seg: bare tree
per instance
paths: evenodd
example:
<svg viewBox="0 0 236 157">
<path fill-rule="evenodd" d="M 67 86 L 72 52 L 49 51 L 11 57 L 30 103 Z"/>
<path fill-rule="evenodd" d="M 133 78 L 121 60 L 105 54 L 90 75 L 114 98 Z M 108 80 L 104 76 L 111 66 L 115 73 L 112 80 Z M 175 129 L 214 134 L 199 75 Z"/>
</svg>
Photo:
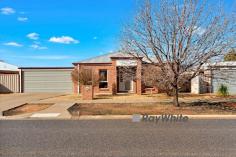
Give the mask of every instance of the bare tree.
<svg viewBox="0 0 236 157">
<path fill-rule="evenodd" d="M 125 27 L 122 39 L 122 45 L 123 51 L 137 57 L 142 56 L 149 63 L 157 67 L 161 70 L 162 77 L 174 90 L 174 104 L 179 107 L 179 99 L 178 101 L 180 83 L 183 83 L 184 80 L 190 80 L 200 74 L 204 65 L 219 60 L 230 48 L 235 46 L 236 24 L 234 16 L 228 13 L 224 13 L 222 7 L 220 7 L 218 3 L 214 5 L 208 1 L 192 0 L 164 0 L 152 1 L 146 0 L 141 9 L 137 14 L 132 24 L 129 24 Z M 186 74 L 192 74 L 186 78 Z"/>
<path fill-rule="evenodd" d="M 150 87 L 154 87 L 158 88 L 158 92 L 164 92 L 169 96 L 173 96 L 174 94 L 174 90 L 172 86 L 170 81 L 169 76 L 171 76 L 171 73 L 167 75 L 157 66 L 155 65 L 145 64 L 147 65 L 143 65 L 142 72 L 143 73 L 142 77 L 142 81 L 145 86 Z M 190 83 L 189 79 L 190 75 L 186 74 L 184 78 L 183 76 L 180 81 L 180 78 L 178 82 L 179 87 L 179 91 L 183 92 L 190 91 Z"/>
</svg>

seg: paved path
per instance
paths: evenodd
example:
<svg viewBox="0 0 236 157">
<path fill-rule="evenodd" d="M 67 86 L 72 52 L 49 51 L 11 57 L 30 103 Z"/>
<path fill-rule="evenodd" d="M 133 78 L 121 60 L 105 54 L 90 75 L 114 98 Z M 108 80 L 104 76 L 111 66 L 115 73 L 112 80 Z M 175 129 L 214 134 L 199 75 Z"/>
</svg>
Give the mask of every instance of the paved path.
<svg viewBox="0 0 236 157">
<path fill-rule="evenodd" d="M 25 103 L 36 102 L 38 102 L 45 99 L 59 96 L 64 94 L 54 93 L 34 93 L 30 94 L 24 93 L 19 94 L 19 93 L 17 94 L 0 94 L 0 113 L 2 113 L 2 111 L 7 110 L 14 107 L 21 105 Z"/>
<path fill-rule="evenodd" d="M 86 120 L 78 121 L 74 120 L 68 121 L 0 121 L 0 135 L 1 139 L 0 144 L 0 157 L 50 157 L 54 156 L 59 157 L 88 157 L 92 156 L 99 157 L 169 157 L 235 157 L 236 151 L 236 120 L 191 120 L 185 123 L 157 123 L 159 124 L 140 122 L 138 123 L 134 123 L 127 120 L 96 120 L 90 121 Z"/>
<path fill-rule="evenodd" d="M 71 117 L 71 115 L 67 109 L 73 105 L 75 104 L 72 102 L 58 102 L 56 103 L 50 107 L 44 110 L 37 112 L 35 113 L 38 114 L 42 114 L 40 115 L 48 114 L 50 115 L 51 114 L 59 113 L 59 116 L 53 117 L 51 117 L 51 118 L 62 119 L 70 119 Z M 50 119 L 50 117 L 50 116 L 44 118 L 48 118 L 47 119 L 49 118 Z M 38 118 L 43 118 L 39 116 Z M 36 114 L 31 114 L 34 115 Z"/>
</svg>

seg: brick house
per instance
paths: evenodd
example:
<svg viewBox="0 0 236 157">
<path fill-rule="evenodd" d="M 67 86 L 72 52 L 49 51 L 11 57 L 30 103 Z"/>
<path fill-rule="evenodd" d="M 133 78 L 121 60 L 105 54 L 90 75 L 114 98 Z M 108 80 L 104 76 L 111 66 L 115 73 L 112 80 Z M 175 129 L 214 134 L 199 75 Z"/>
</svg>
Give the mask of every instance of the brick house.
<svg viewBox="0 0 236 157">
<path fill-rule="evenodd" d="M 74 66 L 78 68 L 79 72 L 82 69 L 91 69 L 97 74 L 101 77 L 101 75 L 103 79 L 100 79 L 98 84 L 94 88 L 94 93 L 97 94 L 112 94 L 128 92 L 129 93 L 135 93 L 140 95 L 145 90 L 142 88 L 141 73 L 142 65 L 145 64 L 142 57 L 139 57 L 139 58 L 126 54 L 119 52 L 115 52 L 117 53 L 111 53 L 104 55 L 77 62 L 73 63 Z M 78 93 L 82 87 L 77 84 L 74 84 L 74 93 Z M 124 69 L 129 69 L 129 74 L 131 70 L 132 71 L 132 75 L 127 74 L 126 70 L 122 70 Z"/>
</svg>

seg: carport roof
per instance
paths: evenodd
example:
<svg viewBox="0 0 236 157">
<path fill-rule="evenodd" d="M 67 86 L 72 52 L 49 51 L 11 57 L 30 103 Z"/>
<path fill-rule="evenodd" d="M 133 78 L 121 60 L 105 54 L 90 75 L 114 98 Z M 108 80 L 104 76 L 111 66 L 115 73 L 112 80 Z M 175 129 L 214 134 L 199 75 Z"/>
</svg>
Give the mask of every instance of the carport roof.
<svg viewBox="0 0 236 157">
<path fill-rule="evenodd" d="M 18 67 L 17 66 L 6 63 L 4 61 L 0 60 L 0 71 L 18 71 Z"/>
<path fill-rule="evenodd" d="M 19 67 L 19 69 L 73 69 L 73 67 Z"/>
</svg>

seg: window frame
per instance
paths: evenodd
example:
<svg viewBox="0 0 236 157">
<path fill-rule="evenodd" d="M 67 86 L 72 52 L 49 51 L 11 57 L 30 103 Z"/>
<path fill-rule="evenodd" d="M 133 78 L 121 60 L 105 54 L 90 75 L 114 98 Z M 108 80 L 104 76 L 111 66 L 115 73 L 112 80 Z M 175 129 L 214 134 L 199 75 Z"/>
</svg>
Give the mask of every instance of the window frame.
<svg viewBox="0 0 236 157">
<path fill-rule="evenodd" d="M 106 76 L 107 74 L 106 78 L 106 81 L 99 80 L 99 86 L 98 84 L 100 90 L 101 89 L 108 89 L 108 69 L 99 69 L 99 79 L 100 77 L 100 72 L 102 71 L 106 71 Z M 100 87 L 100 83 L 107 83 L 107 87 L 105 88 Z"/>
</svg>

